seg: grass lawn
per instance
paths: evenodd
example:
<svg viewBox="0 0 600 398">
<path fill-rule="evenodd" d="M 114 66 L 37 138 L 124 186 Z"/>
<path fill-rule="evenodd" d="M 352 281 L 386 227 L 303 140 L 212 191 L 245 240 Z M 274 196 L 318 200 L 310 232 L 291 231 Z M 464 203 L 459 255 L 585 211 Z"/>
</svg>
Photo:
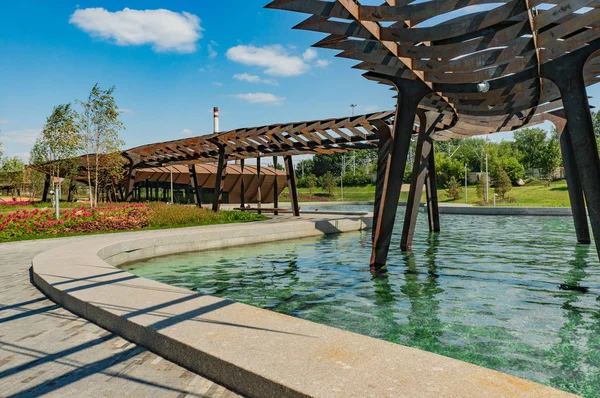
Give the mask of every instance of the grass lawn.
<svg viewBox="0 0 600 398">
<path fill-rule="evenodd" d="M 511 191 L 507 194 L 507 200 L 503 201 L 497 200 L 497 205 L 502 206 L 545 207 L 569 207 L 570 205 L 566 182 L 562 180 L 554 182 L 548 187 L 545 181 L 538 181 L 522 187 L 513 187 Z M 344 189 L 344 201 L 374 201 L 375 188 L 374 184 L 362 187 L 348 187 Z M 315 196 L 316 197 L 326 201 L 341 201 L 341 193 L 339 188 L 330 196 L 320 188 L 314 189 L 312 195 L 307 188 L 299 188 L 300 201 L 313 201 Z M 459 200 L 452 200 L 447 198 L 445 189 L 438 189 L 438 195 L 440 202 L 447 203 L 465 204 L 464 196 Z M 469 186 L 467 190 L 467 203 L 472 204 L 478 204 L 481 200 L 476 196 L 476 186 Z M 408 197 L 408 192 L 401 192 L 400 201 L 406 201 Z M 493 194 L 493 186 L 490 189 L 490 198 Z M 422 196 L 422 201 L 425 201 L 425 192 Z M 464 194 L 464 187 L 460 192 Z M 289 199 L 282 199 L 282 201 L 289 201 Z M 287 195 L 287 189 L 283 192 Z"/>
</svg>

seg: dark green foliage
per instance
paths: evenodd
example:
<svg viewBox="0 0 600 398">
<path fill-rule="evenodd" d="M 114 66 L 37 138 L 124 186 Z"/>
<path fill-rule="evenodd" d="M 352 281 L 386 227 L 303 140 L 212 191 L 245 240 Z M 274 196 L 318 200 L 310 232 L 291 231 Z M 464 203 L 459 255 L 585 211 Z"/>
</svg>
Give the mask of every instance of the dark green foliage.
<svg viewBox="0 0 600 398">
<path fill-rule="evenodd" d="M 494 182 L 494 192 L 504 200 L 506 195 L 512 188 L 511 180 L 505 170 L 501 167 L 499 167 L 493 176 Z"/>
<path fill-rule="evenodd" d="M 322 180 L 322 188 L 326 191 L 327 191 L 329 195 L 333 195 L 332 194 L 337 185 L 337 182 L 335 176 L 329 171 L 323 175 Z"/>
<path fill-rule="evenodd" d="M 446 195 L 449 199 L 458 200 L 462 197 L 461 190 L 461 186 L 460 185 L 454 176 L 452 176 L 448 182 L 447 184 Z"/>
<path fill-rule="evenodd" d="M 450 180 L 453 176 L 456 180 L 460 180 L 464 174 L 464 164 L 458 160 L 450 157 L 445 153 L 440 152 L 435 154 L 435 160 L 436 174 L 438 179 L 438 183 L 442 185 L 446 185 Z"/>
</svg>

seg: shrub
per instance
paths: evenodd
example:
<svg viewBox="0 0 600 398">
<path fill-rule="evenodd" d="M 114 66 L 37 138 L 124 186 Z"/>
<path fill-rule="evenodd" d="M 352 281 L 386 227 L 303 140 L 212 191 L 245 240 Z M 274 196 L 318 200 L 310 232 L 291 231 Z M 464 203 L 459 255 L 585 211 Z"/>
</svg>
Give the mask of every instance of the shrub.
<svg viewBox="0 0 600 398">
<path fill-rule="evenodd" d="M 322 180 L 322 186 L 325 191 L 327 191 L 330 196 L 331 196 L 333 192 L 337 185 L 335 176 L 330 172 L 329 171 L 323 175 Z"/>
<path fill-rule="evenodd" d="M 151 210 L 148 220 L 148 226 L 152 228 L 159 228 L 183 226 L 189 226 L 253 221 L 262 220 L 266 218 L 265 216 L 246 212 L 234 211 L 226 211 L 214 212 L 210 209 L 192 206 L 178 205 L 170 205 L 163 203 L 154 203 L 150 205 Z"/>
<path fill-rule="evenodd" d="M 487 174 L 485 173 L 481 173 L 481 175 L 480 179 L 477 184 L 476 191 L 478 198 L 482 201 L 484 201 L 486 196 L 486 182 Z"/>
<path fill-rule="evenodd" d="M 460 187 L 460 185 L 454 176 L 452 176 L 447 184 L 446 196 L 450 199 L 457 200 L 458 200 L 462 197 Z"/>
<path fill-rule="evenodd" d="M 307 178 L 306 176 L 306 186 L 309 190 L 309 193 L 312 194 L 314 189 L 316 186 L 318 181 L 316 176 L 314 174 L 310 174 Z"/>
<path fill-rule="evenodd" d="M 505 198 L 506 193 L 512 189 L 512 185 L 509 177 L 503 168 L 499 168 L 496 172 L 494 178 L 494 192 L 499 195 L 502 199 L 506 199 Z"/>
</svg>

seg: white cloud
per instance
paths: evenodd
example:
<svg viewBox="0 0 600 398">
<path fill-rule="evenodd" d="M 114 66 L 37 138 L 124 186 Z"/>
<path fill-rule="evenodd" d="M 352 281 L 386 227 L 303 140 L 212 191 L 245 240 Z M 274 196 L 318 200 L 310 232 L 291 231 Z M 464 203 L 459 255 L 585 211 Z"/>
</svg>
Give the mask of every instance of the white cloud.
<svg viewBox="0 0 600 398">
<path fill-rule="evenodd" d="M 136 113 L 132 110 L 127 108 L 119 108 L 119 113 L 122 114 L 130 114 L 132 115 Z"/>
<path fill-rule="evenodd" d="M 272 94 L 268 93 L 247 93 L 245 94 L 238 94 L 233 96 L 237 98 L 248 102 L 253 104 L 258 103 L 263 103 L 277 105 L 281 104 L 287 98 L 283 97 L 278 97 Z"/>
<path fill-rule="evenodd" d="M 213 82 L 212 85 L 218 87 L 222 87 L 223 85 L 223 83 L 219 82 Z"/>
<path fill-rule="evenodd" d="M 249 73 L 244 73 L 242 74 L 234 74 L 233 78 L 241 81 L 245 81 L 251 83 L 262 83 L 271 85 L 276 86 L 278 85 L 278 82 L 274 80 L 270 79 L 262 79 L 260 76 L 248 74 Z"/>
<path fill-rule="evenodd" d="M 207 47 L 209 55 L 209 58 L 215 58 L 218 54 L 214 47 L 216 47 L 219 45 L 213 40 L 211 40 Z"/>
<path fill-rule="evenodd" d="M 69 22 L 75 25 L 92 36 L 113 42 L 119 46 L 142 45 L 151 45 L 155 52 L 168 52 L 191 53 L 196 51 L 196 43 L 202 36 L 199 16 L 185 12 L 179 13 L 164 9 L 148 10 L 133 10 L 128 8 L 115 12 L 110 12 L 103 8 L 77 9 L 71 16 Z"/>
<path fill-rule="evenodd" d="M 30 144 L 34 144 L 36 140 L 40 134 L 41 130 L 39 129 L 24 129 L 26 130 L 21 130 L 6 132 L 0 132 L 0 142 L 7 143 Z"/>
<path fill-rule="evenodd" d="M 191 130 L 187 129 L 183 129 L 179 134 L 183 136 L 188 137 L 193 135 L 193 132 Z"/>
<path fill-rule="evenodd" d="M 0 119 L 0 124 L 4 124 L 8 123 L 8 120 L 6 119 Z"/>
<path fill-rule="evenodd" d="M 300 57 L 289 55 L 287 50 L 282 45 L 275 45 L 259 47 L 251 46 L 239 45 L 228 50 L 226 54 L 228 59 L 245 65 L 256 66 L 264 68 L 266 74 L 278 76 L 297 76 L 306 73 L 310 67 Z"/>
<path fill-rule="evenodd" d="M 379 108 L 379 107 L 375 105 L 376 106 L 370 105 L 360 107 L 366 112 L 369 113 L 377 111 Z"/>
<path fill-rule="evenodd" d="M 316 66 L 321 68 L 325 68 L 329 65 L 329 61 L 327 60 L 317 60 L 316 62 Z"/>
<path fill-rule="evenodd" d="M 317 52 L 313 49 L 309 48 L 304 52 L 302 58 L 303 56 L 304 61 L 309 62 L 317 57 Z"/>
</svg>

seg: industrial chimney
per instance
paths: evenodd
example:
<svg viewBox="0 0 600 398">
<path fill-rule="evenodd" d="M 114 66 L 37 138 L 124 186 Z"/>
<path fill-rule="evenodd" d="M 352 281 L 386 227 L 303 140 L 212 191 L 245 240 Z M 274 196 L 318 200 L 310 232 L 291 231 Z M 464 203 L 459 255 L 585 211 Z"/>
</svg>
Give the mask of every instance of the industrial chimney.
<svg viewBox="0 0 600 398">
<path fill-rule="evenodd" d="M 213 127 L 214 133 L 218 133 L 219 131 L 219 111 L 218 107 L 214 107 L 213 112 Z"/>
</svg>

